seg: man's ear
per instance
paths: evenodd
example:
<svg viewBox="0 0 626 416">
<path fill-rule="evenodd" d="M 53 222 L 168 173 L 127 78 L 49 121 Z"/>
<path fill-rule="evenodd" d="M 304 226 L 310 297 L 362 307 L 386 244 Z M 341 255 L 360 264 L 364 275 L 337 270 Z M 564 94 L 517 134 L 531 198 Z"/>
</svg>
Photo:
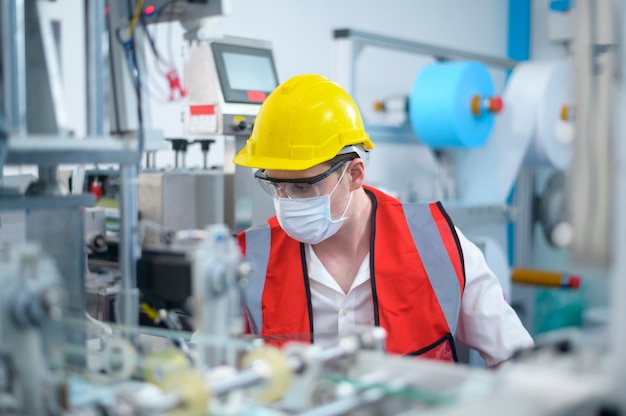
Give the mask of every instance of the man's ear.
<svg viewBox="0 0 626 416">
<path fill-rule="evenodd" d="M 350 190 L 352 191 L 361 188 L 364 182 L 365 170 L 365 165 L 362 159 L 356 158 L 351 161 L 348 170 L 351 179 L 350 184 Z"/>
</svg>

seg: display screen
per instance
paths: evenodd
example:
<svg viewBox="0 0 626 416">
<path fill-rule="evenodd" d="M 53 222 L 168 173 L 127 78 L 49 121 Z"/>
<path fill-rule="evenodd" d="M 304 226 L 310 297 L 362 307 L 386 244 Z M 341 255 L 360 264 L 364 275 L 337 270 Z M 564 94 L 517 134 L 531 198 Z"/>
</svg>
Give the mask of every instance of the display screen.
<svg viewBox="0 0 626 416">
<path fill-rule="evenodd" d="M 267 57 L 229 53 L 224 53 L 224 61 L 229 84 L 231 88 L 241 90 L 272 91 L 276 86 L 276 81 L 271 60 Z"/>
<path fill-rule="evenodd" d="M 213 43 L 212 45 L 217 69 L 224 96 L 225 102 L 254 103 L 262 103 L 267 96 L 278 84 L 272 53 L 270 49 L 258 48 L 231 44 Z"/>
</svg>

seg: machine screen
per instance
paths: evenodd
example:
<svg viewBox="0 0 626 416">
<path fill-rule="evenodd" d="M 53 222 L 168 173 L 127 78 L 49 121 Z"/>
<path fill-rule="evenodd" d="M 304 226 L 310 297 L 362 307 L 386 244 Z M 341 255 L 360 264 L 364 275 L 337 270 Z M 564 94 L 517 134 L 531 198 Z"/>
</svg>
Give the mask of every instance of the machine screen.
<svg viewBox="0 0 626 416">
<path fill-rule="evenodd" d="M 271 49 L 259 48 L 228 44 L 213 43 L 212 46 L 219 78 L 223 93 L 225 102 L 252 103 L 262 103 L 270 92 L 277 86 L 277 78 Z"/>
</svg>

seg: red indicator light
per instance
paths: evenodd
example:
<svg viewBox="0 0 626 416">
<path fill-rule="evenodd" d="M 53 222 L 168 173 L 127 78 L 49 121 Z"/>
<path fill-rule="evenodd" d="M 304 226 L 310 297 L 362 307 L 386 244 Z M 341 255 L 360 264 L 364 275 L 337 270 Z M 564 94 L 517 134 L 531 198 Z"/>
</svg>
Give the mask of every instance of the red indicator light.
<svg viewBox="0 0 626 416">
<path fill-rule="evenodd" d="M 144 12 L 145 15 L 152 15 L 155 11 L 155 7 L 153 5 L 149 5 L 145 7 Z"/>
</svg>

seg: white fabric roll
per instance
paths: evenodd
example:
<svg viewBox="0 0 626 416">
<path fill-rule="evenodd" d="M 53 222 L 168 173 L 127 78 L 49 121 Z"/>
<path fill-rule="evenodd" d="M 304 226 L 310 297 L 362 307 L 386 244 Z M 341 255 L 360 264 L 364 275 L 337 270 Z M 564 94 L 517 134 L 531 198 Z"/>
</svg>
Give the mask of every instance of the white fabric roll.
<svg viewBox="0 0 626 416">
<path fill-rule="evenodd" d="M 574 131 L 573 126 L 573 120 L 561 120 L 561 114 L 563 106 L 573 107 L 572 63 L 567 60 L 549 62 L 533 63 L 539 75 L 537 81 L 533 82 L 533 79 L 528 79 L 528 88 L 535 87 L 537 96 L 536 111 L 534 124 L 535 128 L 530 147 L 525 159 L 526 164 L 555 167 L 561 169 L 567 168 L 571 159 L 573 150 L 572 144 Z"/>
<path fill-rule="evenodd" d="M 496 118 L 490 138 L 481 149 L 468 150 L 460 154 L 457 163 L 458 193 L 460 200 L 470 203 L 504 203 L 507 199 L 523 163 L 537 165 L 549 165 L 559 168 L 566 168 L 572 156 L 572 146 L 568 142 L 573 134 L 570 122 L 561 122 L 560 115 L 563 104 L 572 106 L 571 75 L 572 65 L 567 59 L 558 61 L 526 62 L 518 64 L 508 80 L 503 96 L 504 108 L 500 115 Z"/>
</svg>

